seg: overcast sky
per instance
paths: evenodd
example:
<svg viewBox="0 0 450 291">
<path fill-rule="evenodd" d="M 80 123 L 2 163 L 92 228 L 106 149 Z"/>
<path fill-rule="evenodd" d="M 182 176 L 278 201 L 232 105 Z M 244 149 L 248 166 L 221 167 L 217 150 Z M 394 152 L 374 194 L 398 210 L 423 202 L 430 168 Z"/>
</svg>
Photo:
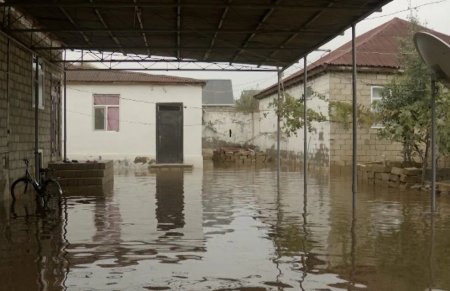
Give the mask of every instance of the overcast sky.
<svg viewBox="0 0 450 291">
<path fill-rule="evenodd" d="M 450 35 L 450 0 L 395 0 L 383 7 L 383 11 L 371 15 L 366 19 L 357 24 L 356 28 L 357 36 L 395 17 L 406 19 L 412 13 L 424 24 L 431 29 Z M 203 79 L 231 79 L 232 81 L 235 98 L 239 98 L 241 91 L 247 89 L 263 89 L 275 83 L 276 81 L 276 73 L 263 73 L 255 72 L 251 73 L 237 72 L 177 72 L 171 71 L 160 73 Z M 351 31 L 349 30 L 344 35 L 338 37 L 322 47 L 325 49 L 334 49 L 346 42 L 351 40 Z M 323 55 L 323 52 L 318 52 L 308 57 L 308 62 L 313 61 Z M 300 69 L 301 65 L 299 64 L 287 70 L 285 74 L 288 75 Z M 299 62 L 303 65 L 303 59 Z M 407 9 L 412 6 L 414 9 Z"/>
</svg>

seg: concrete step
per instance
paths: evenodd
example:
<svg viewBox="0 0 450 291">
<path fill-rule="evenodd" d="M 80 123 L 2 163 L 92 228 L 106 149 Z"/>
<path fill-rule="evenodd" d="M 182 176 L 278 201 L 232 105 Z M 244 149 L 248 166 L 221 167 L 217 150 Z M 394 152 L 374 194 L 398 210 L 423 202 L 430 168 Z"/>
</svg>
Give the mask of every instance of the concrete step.
<svg viewBox="0 0 450 291">
<path fill-rule="evenodd" d="M 113 166 L 113 161 L 106 161 L 86 162 L 81 161 L 77 163 L 69 163 L 59 162 L 49 163 L 48 168 L 56 171 L 63 170 L 86 170 L 105 169 L 112 168 Z"/>
</svg>

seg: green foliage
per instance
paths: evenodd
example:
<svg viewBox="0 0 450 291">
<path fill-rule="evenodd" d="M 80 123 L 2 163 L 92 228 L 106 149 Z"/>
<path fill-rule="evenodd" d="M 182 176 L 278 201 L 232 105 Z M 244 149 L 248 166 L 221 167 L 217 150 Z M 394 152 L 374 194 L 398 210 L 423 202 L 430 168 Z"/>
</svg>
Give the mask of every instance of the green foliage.
<svg viewBox="0 0 450 291">
<path fill-rule="evenodd" d="M 275 109 L 276 114 L 279 115 L 282 122 L 282 129 L 284 133 L 288 136 L 297 135 L 298 130 L 304 127 L 304 105 L 303 98 L 301 99 L 296 98 L 286 93 L 285 96 L 279 100 L 274 100 L 269 106 Z M 315 129 L 313 127 L 313 122 L 321 122 L 326 121 L 326 117 L 321 113 L 314 110 L 310 108 L 307 108 L 307 119 L 308 131 L 312 133 Z"/>
<path fill-rule="evenodd" d="M 430 87 L 431 73 L 427 66 L 421 59 L 416 51 L 412 39 L 414 32 L 418 30 L 415 22 L 411 29 L 411 33 L 407 38 L 400 40 L 401 55 L 400 60 L 404 72 L 400 75 L 395 76 L 390 83 L 385 86 L 382 100 L 376 104 L 376 109 L 379 113 L 380 120 L 384 127 L 379 130 L 379 135 L 385 138 L 402 143 L 403 147 L 404 161 L 409 162 L 418 157 L 423 163 L 423 177 L 429 155 L 431 132 L 431 91 Z M 449 94 L 443 94 L 441 89 L 436 96 L 436 102 L 438 130 L 440 153 L 448 153 L 450 148 L 450 140 L 449 136 L 450 132 L 450 114 L 448 109 L 450 105 Z"/>
<path fill-rule="evenodd" d="M 348 102 L 338 101 L 329 101 L 329 111 L 330 121 L 338 123 L 342 125 L 345 129 L 349 129 L 352 123 L 352 104 Z M 378 122 L 377 114 L 370 109 L 358 103 L 357 108 L 357 120 L 359 126 L 364 126 L 369 127 Z"/>
<path fill-rule="evenodd" d="M 259 91 L 255 90 L 243 90 L 241 94 L 240 99 L 235 101 L 236 109 L 236 110 L 241 112 L 248 113 L 256 112 L 258 109 L 258 102 L 253 96 Z"/>
</svg>

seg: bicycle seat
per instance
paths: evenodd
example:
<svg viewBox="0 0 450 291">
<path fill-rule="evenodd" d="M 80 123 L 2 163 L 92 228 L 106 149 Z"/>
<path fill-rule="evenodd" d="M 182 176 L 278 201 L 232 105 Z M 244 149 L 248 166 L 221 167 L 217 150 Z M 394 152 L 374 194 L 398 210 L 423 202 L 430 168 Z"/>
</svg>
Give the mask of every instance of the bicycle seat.
<svg viewBox="0 0 450 291">
<path fill-rule="evenodd" d="M 26 158 L 23 159 L 23 160 L 26 165 L 29 165 L 29 160 Z"/>
</svg>

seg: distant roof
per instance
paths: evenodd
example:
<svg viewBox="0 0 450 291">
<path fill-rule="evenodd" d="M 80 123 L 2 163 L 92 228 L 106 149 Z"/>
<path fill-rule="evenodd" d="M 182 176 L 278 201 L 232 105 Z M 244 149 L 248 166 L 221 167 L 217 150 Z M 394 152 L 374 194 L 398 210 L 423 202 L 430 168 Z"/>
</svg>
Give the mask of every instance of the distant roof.
<svg viewBox="0 0 450 291">
<path fill-rule="evenodd" d="M 358 67 L 365 67 L 374 69 L 400 69 L 399 54 L 400 50 L 399 39 L 407 36 L 410 32 L 412 23 L 398 18 L 395 18 L 367 32 L 356 38 L 357 64 Z M 350 41 L 308 66 L 308 76 L 311 77 L 327 70 L 332 70 L 333 68 L 348 67 L 352 67 L 352 43 Z M 303 81 L 304 70 L 300 70 L 283 80 L 284 86 L 289 87 L 294 85 Z M 255 97 L 261 99 L 270 95 L 277 91 L 277 83 L 259 92 Z M 450 43 L 450 36 L 428 29 L 420 26 L 420 30 L 424 30 L 434 34 L 446 41 Z"/>
<path fill-rule="evenodd" d="M 205 81 L 196 79 L 163 75 L 156 75 L 144 73 L 125 71 L 92 70 L 80 70 L 76 71 L 67 71 L 67 82 L 76 83 L 74 82 L 81 83 L 145 83 L 166 85 L 169 84 L 181 84 L 198 85 L 200 86 L 205 84 Z"/>
<path fill-rule="evenodd" d="M 203 88 L 202 95 L 202 103 L 205 105 L 228 105 L 234 104 L 234 100 L 233 93 L 232 84 L 231 80 L 206 80 L 206 84 Z"/>
</svg>

